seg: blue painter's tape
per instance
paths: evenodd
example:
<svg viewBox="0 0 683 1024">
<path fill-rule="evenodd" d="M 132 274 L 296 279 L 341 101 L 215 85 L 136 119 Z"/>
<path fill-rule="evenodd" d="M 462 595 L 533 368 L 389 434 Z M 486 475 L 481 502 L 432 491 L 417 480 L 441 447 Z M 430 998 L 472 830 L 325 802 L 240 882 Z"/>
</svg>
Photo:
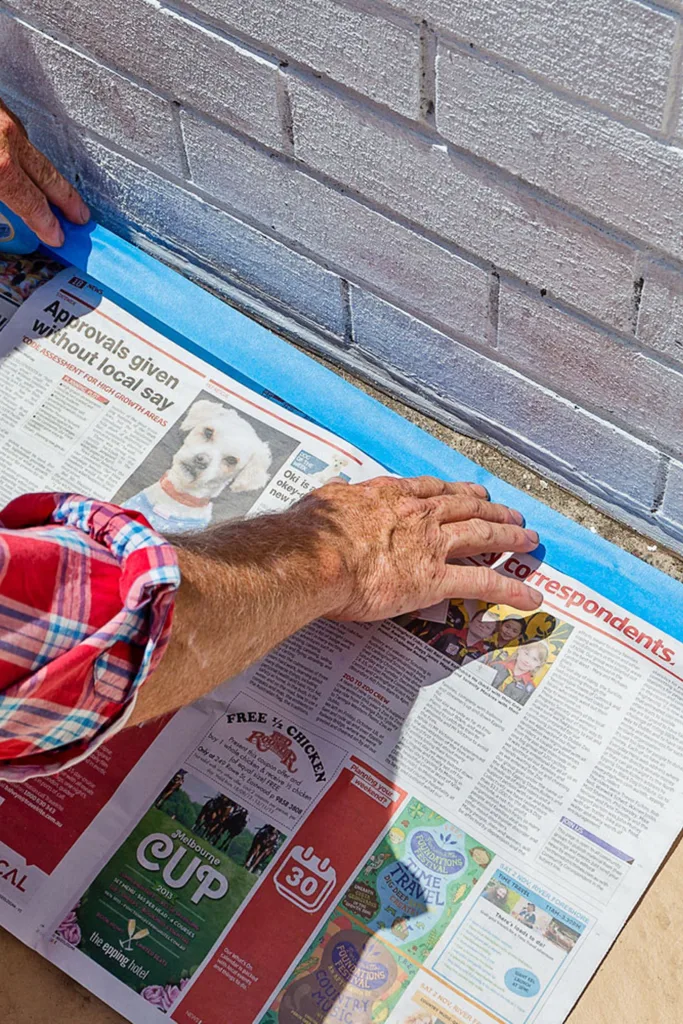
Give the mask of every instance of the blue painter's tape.
<svg viewBox="0 0 683 1024">
<path fill-rule="evenodd" d="M 97 224 L 78 227 L 64 223 L 65 246 L 52 252 L 93 276 L 118 303 L 212 364 L 224 368 L 240 381 L 280 396 L 305 415 L 347 439 L 392 471 L 407 475 L 429 473 L 446 478 L 473 480 L 488 487 L 493 499 L 518 508 L 541 536 L 547 562 L 683 642 L 683 585 L 499 479 L 390 410 L 269 331 L 171 269 Z"/>
</svg>

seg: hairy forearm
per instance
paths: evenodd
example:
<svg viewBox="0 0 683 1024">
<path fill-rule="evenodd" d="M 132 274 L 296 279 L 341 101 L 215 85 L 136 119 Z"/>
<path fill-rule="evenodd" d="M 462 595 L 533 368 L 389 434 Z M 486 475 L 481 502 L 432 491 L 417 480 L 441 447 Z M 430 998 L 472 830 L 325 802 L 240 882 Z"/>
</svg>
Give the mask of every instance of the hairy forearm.
<svg viewBox="0 0 683 1024">
<path fill-rule="evenodd" d="M 175 542 L 182 576 L 170 644 L 158 667 L 142 688 L 130 724 L 135 724 L 195 701 L 254 662 L 283 640 L 318 617 L 369 622 L 395 616 L 457 596 L 535 610 L 541 597 L 517 580 L 505 578 L 483 567 L 453 566 L 450 561 L 479 553 L 500 551 L 529 552 L 538 544 L 538 535 L 522 528 L 520 514 L 488 502 L 483 488 L 425 477 L 400 481 L 385 477 L 354 486 L 330 481 L 284 512 L 220 525 L 199 534 L 178 538 Z"/>
<path fill-rule="evenodd" d="M 323 542 L 324 512 L 311 503 L 306 514 L 269 515 L 241 522 L 225 523 L 197 535 L 179 538 L 175 541 L 182 578 L 177 598 L 172 639 L 160 665 L 141 690 L 130 724 L 142 722 L 200 698 L 259 659 L 277 644 L 316 618 L 329 614 L 339 597 L 339 562 L 332 549 Z"/>
</svg>

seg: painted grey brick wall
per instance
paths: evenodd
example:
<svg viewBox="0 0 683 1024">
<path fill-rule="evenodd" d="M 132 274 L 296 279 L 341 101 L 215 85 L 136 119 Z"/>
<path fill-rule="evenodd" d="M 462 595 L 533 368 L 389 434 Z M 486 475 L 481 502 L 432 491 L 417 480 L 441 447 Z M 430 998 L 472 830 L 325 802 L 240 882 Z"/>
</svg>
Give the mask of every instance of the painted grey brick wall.
<svg viewBox="0 0 683 1024">
<path fill-rule="evenodd" d="M 497 435 L 512 444 L 522 444 L 540 460 L 545 459 L 549 421 L 554 423 L 552 461 L 556 469 L 578 483 L 591 483 L 597 479 L 630 502 L 637 502 L 644 511 L 652 506 L 659 484 L 659 456 L 652 446 L 635 443 L 632 437 L 544 388 L 534 384 L 522 374 L 501 366 L 495 360 L 449 338 L 365 291 L 353 288 L 351 298 L 355 340 L 360 349 L 383 366 L 392 364 L 399 373 L 417 387 L 427 386 L 448 403 L 454 403 L 464 419 L 478 419 Z M 625 461 L 631 465 L 631 473 L 627 479 L 623 471 Z"/>
<path fill-rule="evenodd" d="M 490 52 L 517 64 L 557 88 L 598 103 L 606 108 L 655 128 L 659 125 L 667 99 L 673 53 L 676 43 L 677 21 L 666 11 L 627 0 L 565 0 L 561 3 L 551 3 L 545 0 L 407 0 L 388 0 L 393 7 L 411 9 L 415 16 L 426 17 L 434 27 L 479 50 Z"/>
<path fill-rule="evenodd" d="M 664 521 L 668 523 L 672 533 L 679 538 L 683 538 L 683 528 L 681 524 L 681 509 L 683 505 L 683 464 L 674 462 L 670 467 L 661 510 L 661 515 Z"/>
<path fill-rule="evenodd" d="M 452 330 L 484 340 L 488 323 L 489 273 L 466 260 L 299 170 L 292 162 L 263 152 L 195 116 L 183 114 L 182 125 L 192 180 L 208 194 L 224 198 L 240 214 L 266 223 L 279 236 L 347 274 L 368 283 L 393 299 L 406 302 Z"/>
<path fill-rule="evenodd" d="M 683 2 L 675 0 L 291 0 L 0 0 L 0 93 L 25 120 L 33 138 L 79 185 L 103 222 L 196 274 L 256 314 L 450 423 L 463 424 L 657 536 L 683 545 Z"/>
<path fill-rule="evenodd" d="M 357 9 L 329 0 L 243 0 L 189 0 L 189 7 L 201 14 L 208 15 L 218 24 L 260 46 L 265 45 L 285 61 L 296 61 L 410 117 L 419 115 L 420 93 L 419 81 L 420 37 L 418 25 L 407 20 Z"/>
<path fill-rule="evenodd" d="M 296 126 L 295 155 L 305 163 L 366 198 L 390 208 L 392 212 L 492 263 L 499 269 L 526 279 L 571 304 L 579 305 L 615 327 L 628 328 L 632 314 L 634 251 L 585 224 L 522 193 L 510 182 L 502 181 L 445 145 L 438 145 L 416 125 L 412 132 L 356 103 L 296 80 L 290 86 L 291 107 Z"/>
</svg>

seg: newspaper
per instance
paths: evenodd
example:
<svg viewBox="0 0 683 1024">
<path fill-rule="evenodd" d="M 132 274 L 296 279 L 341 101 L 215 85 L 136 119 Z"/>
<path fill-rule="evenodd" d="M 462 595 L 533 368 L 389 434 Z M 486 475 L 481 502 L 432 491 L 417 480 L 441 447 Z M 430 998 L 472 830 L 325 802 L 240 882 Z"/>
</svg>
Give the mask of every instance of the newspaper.
<svg viewBox="0 0 683 1024">
<path fill-rule="evenodd" d="M 316 621 L 206 699 L 163 720 L 122 732 L 79 765 L 57 776 L 17 785 L 0 784 L 0 923 L 136 1024 L 169 1020 L 188 1024 L 561 1024 L 649 883 L 680 829 L 683 775 L 683 645 L 568 576 L 525 555 L 492 559 L 497 571 L 537 585 L 545 597 L 541 610 L 523 615 L 507 607 L 457 600 L 397 620 L 368 624 Z M 335 475 L 360 481 L 382 470 L 364 454 L 310 421 L 209 366 L 106 298 L 82 273 L 67 267 L 34 291 L 0 333 L 3 344 L 0 502 L 33 488 L 70 489 L 142 508 L 161 529 L 196 528 L 196 524 L 282 508 Z M 218 467 L 201 447 L 204 429 L 223 447 Z"/>
<path fill-rule="evenodd" d="M 62 269 L 64 264 L 53 259 L 0 253 L 0 331 L 29 295 L 40 285 Z"/>
</svg>

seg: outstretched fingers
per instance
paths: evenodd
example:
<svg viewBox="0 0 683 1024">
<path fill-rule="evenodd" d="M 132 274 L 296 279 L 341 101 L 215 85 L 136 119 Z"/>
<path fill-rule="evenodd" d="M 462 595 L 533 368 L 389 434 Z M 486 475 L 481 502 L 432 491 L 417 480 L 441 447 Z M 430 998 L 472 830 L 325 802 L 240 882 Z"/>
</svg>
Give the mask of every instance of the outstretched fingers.
<svg viewBox="0 0 683 1024">
<path fill-rule="evenodd" d="M 478 566 L 474 567 L 464 566 L 449 566 L 445 577 L 441 595 L 437 600 L 457 598 L 479 600 L 489 604 L 504 604 L 523 611 L 535 611 L 541 606 L 542 598 L 540 592 L 518 580 L 507 578 L 488 568 Z"/>
<path fill-rule="evenodd" d="M 476 498 L 485 500 L 489 497 L 487 490 L 481 485 L 471 482 L 445 481 L 433 476 L 424 476 L 405 478 L 382 476 L 366 481 L 364 485 L 379 488 L 385 487 L 392 488 L 394 492 L 405 496 L 423 499 L 436 498 L 445 495 L 470 495 Z"/>
<path fill-rule="evenodd" d="M 443 524 L 442 530 L 448 545 L 448 558 L 458 558 L 494 552 L 506 552 L 529 553 L 538 546 L 539 538 L 535 531 L 508 523 L 495 522 L 485 519 L 470 519 L 464 522 Z"/>
<path fill-rule="evenodd" d="M 427 503 L 440 523 L 462 523 L 470 519 L 481 519 L 496 523 L 506 523 L 521 526 L 524 520 L 521 513 L 504 505 L 484 500 L 469 492 L 459 495 L 445 495 L 430 499 Z"/>
</svg>

